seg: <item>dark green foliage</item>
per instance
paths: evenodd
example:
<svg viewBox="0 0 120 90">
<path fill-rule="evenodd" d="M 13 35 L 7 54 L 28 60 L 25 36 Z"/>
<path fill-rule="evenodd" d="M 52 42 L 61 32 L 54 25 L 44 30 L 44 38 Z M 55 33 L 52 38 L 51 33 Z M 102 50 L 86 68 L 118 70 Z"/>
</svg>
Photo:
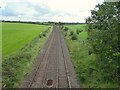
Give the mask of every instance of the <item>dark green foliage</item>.
<svg viewBox="0 0 120 90">
<path fill-rule="evenodd" d="M 120 68 L 120 60 L 118 60 L 119 55 L 120 57 L 120 52 L 118 50 L 118 38 L 119 22 L 119 10 L 118 12 L 119 4 L 116 2 L 105 2 L 101 5 L 98 4 L 95 9 L 91 11 L 92 16 L 87 19 L 86 21 L 88 24 L 88 32 L 89 36 L 88 39 L 90 44 L 93 49 L 95 54 L 96 54 L 101 58 L 97 59 L 97 61 L 99 64 L 99 68 L 104 72 L 103 77 L 105 81 L 120 81 L 119 75 L 120 75 L 118 68 Z"/>
<path fill-rule="evenodd" d="M 80 32 L 79 28 L 78 30 L 77 28 L 76 33 L 79 34 Z"/>
<path fill-rule="evenodd" d="M 92 53 L 92 51 L 89 51 L 89 55 L 93 54 Z"/>
<path fill-rule="evenodd" d="M 46 37 L 46 33 L 41 34 L 45 37 Z"/>
<path fill-rule="evenodd" d="M 71 38 L 73 40 L 77 40 L 77 36 L 74 32 Z"/>
<path fill-rule="evenodd" d="M 39 38 L 42 38 L 42 35 L 39 35 Z"/>
<path fill-rule="evenodd" d="M 75 33 L 73 31 L 70 31 L 70 36 L 71 36 Z"/>
<path fill-rule="evenodd" d="M 82 32 L 84 30 L 77 29 L 76 32 L 78 34 Z"/>
<path fill-rule="evenodd" d="M 50 31 L 48 30 L 47 30 L 43 32 L 42 35 L 42 36 L 46 37 L 46 34 Z"/>
<path fill-rule="evenodd" d="M 67 35 L 67 33 L 64 33 L 65 38 Z"/>
<path fill-rule="evenodd" d="M 66 27 L 65 26 L 64 31 L 68 31 L 68 27 Z"/>
</svg>

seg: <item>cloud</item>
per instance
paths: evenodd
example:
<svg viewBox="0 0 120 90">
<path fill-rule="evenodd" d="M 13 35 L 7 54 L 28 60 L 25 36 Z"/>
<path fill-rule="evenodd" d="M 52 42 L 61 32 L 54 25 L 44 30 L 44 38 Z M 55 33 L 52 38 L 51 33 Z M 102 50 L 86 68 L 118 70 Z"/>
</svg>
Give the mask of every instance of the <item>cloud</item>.
<svg viewBox="0 0 120 90">
<path fill-rule="evenodd" d="M 103 0 L 71 0 L 23 0 L 25 1 L 19 0 L 4 0 L 0 5 L 2 8 L 2 13 L 3 19 L 18 20 L 23 20 L 28 21 L 32 20 L 33 21 L 52 21 L 73 22 L 85 22 L 85 18 L 91 15 L 90 11 L 92 8 L 93 10 L 96 4 L 104 2 L 103 1 Z"/>
<path fill-rule="evenodd" d="M 7 7 L 4 7 L 2 11 L 4 17 L 5 16 L 19 16 L 17 15 L 26 16 L 33 16 L 40 15 L 46 13 L 43 11 L 46 11 L 46 9 L 31 5 L 29 3 L 25 2 L 8 2 L 6 6 Z M 38 12 L 38 10 L 42 11 L 43 12 Z"/>
</svg>

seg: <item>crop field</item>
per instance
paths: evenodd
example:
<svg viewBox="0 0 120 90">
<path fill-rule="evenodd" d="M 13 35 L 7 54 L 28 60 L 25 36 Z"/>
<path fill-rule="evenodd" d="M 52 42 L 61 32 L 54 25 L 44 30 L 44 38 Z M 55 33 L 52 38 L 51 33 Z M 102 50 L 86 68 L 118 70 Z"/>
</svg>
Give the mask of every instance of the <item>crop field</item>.
<svg viewBox="0 0 120 90">
<path fill-rule="evenodd" d="M 62 31 L 67 45 L 70 53 L 71 59 L 73 63 L 79 78 L 80 78 L 81 84 L 82 82 L 82 87 L 86 88 L 89 87 L 103 87 L 101 88 L 110 87 L 116 87 L 116 84 L 112 83 L 114 82 L 109 82 L 109 83 L 104 81 L 103 82 L 102 74 L 103 76 L 103 72 L 99 71 L 98 63 L 97 62 L 97 57 L 99 57 L 95 54 L 94 53 L 90 54 L 89 51 L 90 47 L 89 46 L 88 40 L 87 37 L 88 39 L 88 34 L 85 28 L 86 28 L 86 24 L 81 24 L 79 25 L 64 25 L 63 29 Z M 69 28 L 67 29 L 69 30 L 65 30 L 65 27 Z M 104 82 L 104 84 L 102 83 Z"/>
<path fill-rule="evenodd" d="M 49 26 L 41 25 L 28 24 L 16 23 L 2 23 L 2 39 L 3 37 L 2 42 L 2 47 L 3 45 L 2 50 L 3 57 L 7 55 L 9 55 L 15 52 L 31 41 L 33 39 L 43 31 L 47 29 L 48 27 Z"/>
</svg>

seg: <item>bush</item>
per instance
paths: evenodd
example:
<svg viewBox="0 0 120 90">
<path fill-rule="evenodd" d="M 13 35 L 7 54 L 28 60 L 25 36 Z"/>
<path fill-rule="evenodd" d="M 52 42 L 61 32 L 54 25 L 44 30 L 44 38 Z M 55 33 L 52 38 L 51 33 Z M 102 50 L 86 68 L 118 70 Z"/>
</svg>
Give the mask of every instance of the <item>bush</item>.
<svg viewBox="0 0 120 90">
<path fill-rule="evenodd" d="M 77 29 L 76 32 L 78 34 L 82 32 L 84 30 L 81 30 Z"/>
<path fill-rule="evenodd" d="M 43 31 L 46 33 L 48 33 L 48 30 L 45 30 L 47 31 Z"/>
<path fill-rule="evenodd" d="M 77 28 L 76 33 L 79 34 L 80 32 L 79 28 L 78 30 Z"/>
<path fill-rule="evenodd" d="M 47 34 L 43 33 L 43 36 L 46 37 L 46 35 Z"/>
<path fill-rule="evenodd" d="M 72 37 L 70 38 L 73 40 L 77 40 L 77 35 L 73 33 Z"/>
<path fill-rule="evenodd" d="M 64 35 L 66 38 L 67 34 L 67 33 L 65 33 Z"/>
<path fill-rule="evenodd" d="M 39 38 L 42 38 L 42 35 L 39 35 Z"/>
<path fill-rule="evenodd" d="M 68 31 L 68 27 L 66 27 L 65 26 L 64 31 Z"/>
<path fill-rule="evenodd" d="M 75 33 L 73 31 L 70 31 L 70 36 L 71 36 Z"/>
</svg>

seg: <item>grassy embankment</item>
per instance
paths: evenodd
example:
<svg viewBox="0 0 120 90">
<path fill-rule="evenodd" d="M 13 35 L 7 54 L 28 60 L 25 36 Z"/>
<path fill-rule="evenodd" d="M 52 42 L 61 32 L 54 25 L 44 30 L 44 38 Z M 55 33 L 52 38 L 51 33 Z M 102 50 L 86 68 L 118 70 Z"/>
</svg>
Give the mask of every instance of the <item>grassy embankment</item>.
<svg viewBox="0 0 120 90">
<path fill-rule="evenodd" d="M 2 53 L 3 51 L 3 57 L 2 64 L 3 66 L 2 71 L 3 81 L 2 85 L 3 87 L 7 87 L 11 88 L 14 87 L 18 87 L 20 83 L 26 74 L 27 72 L 28 74 L 31 69 L 31 67 L 34 62 L 35 61 L 38 54 L 43 46 L 51 31 L 51 27 L 50 29 L 49 26 L 43 25 L 27 24 L 15 23 L 2 23 L 3 27 L 2 28 L 3 40 L 2 45 L 3 45 L 2 49 L 3 47 Z"/>
<path fill-rule="evenodd" d="M 102 75 L 105 74 L 100 71 L 99 70 L 98 64 L 100 63 L 97 63 L 97 55 L 93 53 L 91 54 L 90 55 L 89 48 L 89 44 L 87 40 L 88 34 L 86 30 L 86 24 L 82 24 L 80 25 L 64 25 L 63 32 L 66 43 L 70 52 L 70 54 L 72 61 L 74 65 L 79 78 L 80 78 L 80 79 L 82 86 L 82 87 L 86 88 L 90 87 L 97 88 L 95 87 L 102 88 L 106 88 L 110 87 L 112 88 L 118 86 L 112 82 L 104 82 L 104 79 Z M 65 30 L 65 27 L 68 27 L 68 30 Z M 76 40 L 71 40 L 74 39 Z"/>
<path fill-rule="evenodd" d="M 2 62 L 2 23 L 0 21 L 0 90 L 2 86 L 2 64 L 1 66 Z"/>
</svg>

